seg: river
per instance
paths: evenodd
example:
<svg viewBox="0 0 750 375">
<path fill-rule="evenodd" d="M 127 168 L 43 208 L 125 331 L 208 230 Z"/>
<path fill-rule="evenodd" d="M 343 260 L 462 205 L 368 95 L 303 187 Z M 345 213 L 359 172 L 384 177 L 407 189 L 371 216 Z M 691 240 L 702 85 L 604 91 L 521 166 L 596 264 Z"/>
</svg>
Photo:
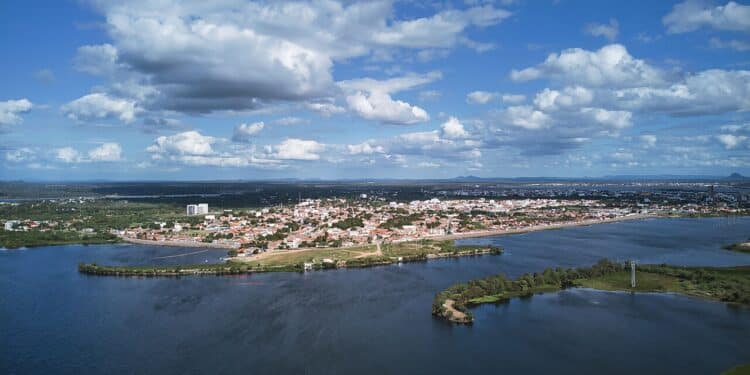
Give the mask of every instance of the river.
<svg viewBox="0 0 750 375">
<path fill-rule="evenodd" d="M 372 374 L 395 373 L 597 373 L 620 374 L 647 373 L 717 373 L 734 365 L 750 361 L 750 309 L 733 308 L 721 303 L 670 294 L 636 294 L 576 289 L 474 308 L 474 326 L 458 326 L 430 317 L 430 306 L 435 293 L 454 283 L 501 272 L 514 276 L 548 267 L 589 265 L 604 257 L 616 260 L 635 259 L 642 263 L 663 263 L 691 265 L 750 265 L 750 255 L 721 250 L 721 245 L 750 238 L 750 218 L 716 219 L 653 219 L 467 240 L 463 243 L 495 243 L 507 249 L 504 255 L 459 258 L 362 269 L 232 276 L 200 276 L 177 278 L 120 278 L 80 275 L 75 268 L 80 261 L 105 264 L 198 263 L 219 261 L 223 251 L 125 245 L 66 246 L 0 251 L 0 373 L 108 373 L 343 373 Z"/>
</svg>

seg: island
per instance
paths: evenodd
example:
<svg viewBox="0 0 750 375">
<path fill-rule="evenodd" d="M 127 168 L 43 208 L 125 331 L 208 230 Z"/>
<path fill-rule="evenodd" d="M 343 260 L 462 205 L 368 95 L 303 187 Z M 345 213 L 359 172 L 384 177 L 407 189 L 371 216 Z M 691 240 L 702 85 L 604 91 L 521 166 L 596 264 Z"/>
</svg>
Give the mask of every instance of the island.
<svg viewBox="0 0 750 375">
<path fill-rule="evenodd" d="M 724 248 L 728 250 L 733 251 L 745 253 L 750 253 L 750 239 L 746 240 L 748 241 L 742 242 L 741 242 L 726 246 Z"/>
<path fill-rule="evenodd" d="M 487 255 L 499 255 L 503 252 L 502 248 L 492 245 L 457 245 L 452 241 L 421 240 L 419 241 L 372 245 L 347 248 L 313 248 L 262 253 L 253 258 L 239 257 L 230 257 L 225 263 L 215 264 L 152 266 L 111 266 L 86 263 L 79 264 L 79 272 L 92 275 L 119 276 L 171 276 L 236 274 L 270 272 L 300 272 L 327 269 L 348 268 L 359 268 L 418 261 L 439 258 Z M 230 250 L 230 255 L 236 255 L 234 250 Z"/>
<path fill-rule="evenodd" d="M 538 293 L 553 292 L 568 288 L 582 287 L 608 291 L 653 292 L 669 292 L 716 300 L 739 305 L 750 306 L 750 266 L 726 267 L 682 267 L 663 264 L 659 265 L 637 265 L 635 289 L 631 287 L 631 267 L 629 262 L 619 263 L 604 259 L 589 267 L 573 268 L 551 268 L 532 274 L 527 273 L 516 279 L 512 280 L 501 274 L 454 285 L 436 295 L 432 305 L 432 314 L 455 323 L 468 324 L 473 323 L 473 316 L 469 308 L 483 303 L 501 303 L 515 297 L 531 296 Z"/>
</svg>

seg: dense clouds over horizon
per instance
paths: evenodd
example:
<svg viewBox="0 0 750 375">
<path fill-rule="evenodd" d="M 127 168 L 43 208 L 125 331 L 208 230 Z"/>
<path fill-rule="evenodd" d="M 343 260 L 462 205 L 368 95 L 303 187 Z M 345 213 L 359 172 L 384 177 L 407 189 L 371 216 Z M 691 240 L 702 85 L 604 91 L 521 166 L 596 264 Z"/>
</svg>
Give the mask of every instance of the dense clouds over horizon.
<svg viewBox="0 0 750 375">
<path fill-rule="evenodd" d="M 13 1 L 0 4 L 0 26 L 6 58 L 0 61 L 6 77 L 0 91 L 0 179 L 216 179 L 301 178 L 443 178 L 461 175 L 494 176 L 587 176 L 653 174 L 750 174 L 750 5 L 739 2 L 698 1 L 638 3 L 504 0 L 500 1 L 406 2 L 382 1 L 353 2 L 321 1 L 302 2 L 93 0 L 77 2 Z"/>
</svg>

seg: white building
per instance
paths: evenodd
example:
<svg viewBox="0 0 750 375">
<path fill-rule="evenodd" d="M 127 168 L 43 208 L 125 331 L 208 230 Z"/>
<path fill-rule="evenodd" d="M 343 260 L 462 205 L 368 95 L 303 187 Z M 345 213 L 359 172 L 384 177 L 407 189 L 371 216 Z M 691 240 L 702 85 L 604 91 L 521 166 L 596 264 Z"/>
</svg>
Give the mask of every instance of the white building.
<svg viewBox="0 0 750 375">
<path fill-rule="evenodd" d="M 198 204 L 190 204 L 186 206 L 187 215 L 190 216 L 196 215 L 207 214 L 209 211 L 208 204 L 206 203 L 202 203 Z"/>
<path fill-rule="evenodd" d="M 14 231 L 14 225 L 18 224 L 21 222 L 18 220 L 9 220 L 5 222 L 4 226 L 4 230 L 7 231 Z"/>
<path fill-rule="evenodd" d="M 207 203 L 201 203 L 197 205 L 197 214 L 206 214 L 209 212 L 209 208 Z"/>
</svg>

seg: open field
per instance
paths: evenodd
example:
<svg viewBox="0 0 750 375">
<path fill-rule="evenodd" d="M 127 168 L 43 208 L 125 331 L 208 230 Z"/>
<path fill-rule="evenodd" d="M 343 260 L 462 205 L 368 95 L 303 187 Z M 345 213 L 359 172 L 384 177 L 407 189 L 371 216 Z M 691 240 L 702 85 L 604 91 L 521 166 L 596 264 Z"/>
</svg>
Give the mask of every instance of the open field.
<svg viewBox="0 0 750 375">
<path fill-rule="evenodd" d="M 291 250 L 286 250 L 269 252 L 246 258 L 233 258 L 233 262 L 256 264 L 264 266 L 282 266 L 300 264 L 307 262 L 316 263 L 322 262 L 322 259 L 330 259 L 336 262 L 342 261 L 346 261 L 360 257 L 377 256 L 377 248 L 374 244 L 369 246 L 345 248 L 330 248 Z"/>
<path fill-rule="evenodd" d="M 578 286 L 595 289 L 609 291 L 657 292 L 685 292 L 686 290 L 678 278 L 661 274 L 642 272 L 637 272 L 637 280 L 635 288 L 631 288 L 630 281 L 630 273 L 626 271 L 616 273 L 602 276 L 590 279 L 582 279 L 576 282 Z"/>
<path fill-rule="evenodd" d="M 170 276 L 249 273 L 254 272 L 283 272 L 288 271 L 297 272 L 304 271 L 307 266 L 312 269 L 352 267 L 365 267 L 390 264 L 398 262 L 420 261 L 438 257 L 501 254 L 502 250 L 496 247 L 480 246 L 455 246 L 452 241 L 425 241 L 419 244 L 409 243 L 389 244 L 387 251 L 379 244 L 346 248 L 316 248 L 267 252 L 250 257 L 231 257 L 226 263 L 211 265 L 135 266 L 112 266 L 92 264 L 79 264 L 79 272 L 95 275 L 128 276 Z"/>
<path fill-rule="evenodd" d="M 330 259 L 343 265 L 356 261 L 358 266 L 363 262 L 372 262 L 383 263 L 408 260 L 419 260 L 438 257 L 487 254 L 501 251 L 489 246 L 456 246 L 453 241 L 420 240 L 418 241 L 370 245 L 344 248 L 314 248 L 291 250 L 279 250 L 246 257 L 231 258 L 231 262 L 246 263 L 262 266 L 286 266 L 307 263 L 319 263 L 324 259 Z"/>
</svg>

